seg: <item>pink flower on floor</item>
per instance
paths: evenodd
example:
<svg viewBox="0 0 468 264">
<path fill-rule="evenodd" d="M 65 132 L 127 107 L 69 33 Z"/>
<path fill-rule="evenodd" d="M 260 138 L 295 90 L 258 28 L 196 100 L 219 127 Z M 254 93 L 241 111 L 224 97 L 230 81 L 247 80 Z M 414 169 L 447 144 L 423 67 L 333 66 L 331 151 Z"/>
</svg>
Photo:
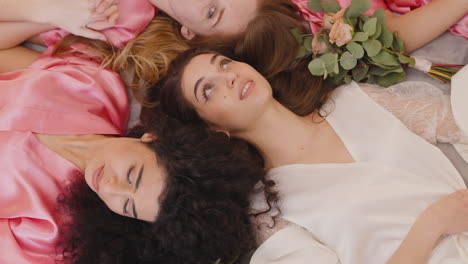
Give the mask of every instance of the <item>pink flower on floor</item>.
<svg viewBox="0 0 468 264">
<path fill-rule="evenodd" d="M 333 24 L 333 25 L 329 35 L 329 40 L 331 44 L 336 43 L 336 45 L 340 47 L 348 43 L 352 40 L 352 34 L 353 28 L 351 25 L 344 23 L 342 19 L 337 21 Z"/>
<path fill-rule="evenodd" d="M 333 44 L 334 43 L 340 47 L 348 43 L 352 40 L 352 33 L 353 29 L 351 25 L 344 23 L 343 18 L 347 8 L 343 8 L 331 17 L 329 16 L 332 14 L 325 14 L 323 19 L 322 26 L 327 29 L 331 29 L 329 36 L 329 42 Z"/>
<path fill-rule="evenodd" d="M 334 14 L 330 13 L 325 13 L 323 16 L 322 24 L 322 28 L 327 29 L 331 29 L 333 25 L 333 20 Z"/>
<path fill-rule="evenodd" d="M 317 55 L 318 54 L 323 54 L 327 52 L 328 51 L 328 47 L 325 41 L 319 39 L 319 35 L 317 34 L 315 34 L 313 38 L 311 46 L 313 54 Z"/>
</svg>

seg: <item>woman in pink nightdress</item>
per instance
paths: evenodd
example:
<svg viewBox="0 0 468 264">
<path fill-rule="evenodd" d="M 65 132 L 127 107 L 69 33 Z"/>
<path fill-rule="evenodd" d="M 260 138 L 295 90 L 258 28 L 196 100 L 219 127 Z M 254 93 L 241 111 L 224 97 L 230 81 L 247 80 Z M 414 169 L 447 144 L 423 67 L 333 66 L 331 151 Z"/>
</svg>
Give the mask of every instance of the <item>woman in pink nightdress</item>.
<svg viewBox="0 0 468 264">
<path fill-rule="evenodd" d="M 42 35 L 49 48 L 26 69 L 0 74 L 0 167 L 2 182 L 0 189 L 0 264 L 44 264 L 60 262 L 95 264 L 113 263 L 207 263 L 215 258 L 232 259 L 252 245 L 253 235 L 247 213 L 247 199 L 239 199 L 236 192 L 254 185 L 264 173 L 258 169 L 249 174 L 245 167 L 234 164 L 228 174 L 224 165 L 222 173 L 217 168 L 219 163 L 209 164 L 202 156 L 208 149 L 210 154 L 223 159 L 230 165 L 237 155 L 229 150 L 229 140 L 224 137 L 216 139 L 230 151 L 218 147 L 211 149 L 206 132 L 166 128 L 162 118 L 140 138 L 118 137 L 125 134 L 129 109 L 127 92 L 119 74 L 100 67 L 99 62 L 80 55 L 83 46 L 73 45 L 73 52 L 62 58 L 51 56 L 56 43 L 62 36 L 58 29 Z M 152 18 L 154 10 L 150 4 L 145 7 L 146 16 L 134 14 L 143 6 L 135 5 L 136 0 L 120 1 L 120 5 L 128 5 L 117 26 L 103 32 L 108 40 L 115 44 L 124 44 L 141 31 Z M 202 194 L 211 189 L 227 195 L 226 201 L 217 200 L 214 204 Z M 233 218 L 231 213 L 220 221 L 218 212 L 226 210 L 242 212 L 240 217 Z M 230 179 L 237 179 L 240 174 L 246 177 L 241 187 L 231 187 Z M 210 185 L 213 176 L 227 178 L 222 186 Z M 19 62 L 32 54 L 17 53 Z M 178 195 L 182 190 L 192 190 L 191 195 Z M 242 218 L 243 225 L 234 224 Z M 194 164 L 188 167 L 185 159 Z M 223 236 L 222 246 L 217 241 Z M 210 227 L 216 232 L 206 232 Z M 199 238 L 207 239 L 200 244 Z M 211 174 L 204 172 L 209 167 Z M 195 186 L 202 186 L 202 191 Z"/>
<path fill-rule="evenodd" d="M 48 50 L 26 69 L 0 75 L 0 170 L 3 176 L 1 188 L 0 233 L 0 263 L 54 263 L 54 258 L 61 254 L 55 247 L 59 234 L 55 204 L 58 195 L 65 191 L 65 187 L 71 176 L 83 174 L 79 167 L 59 155 L 42 143 L 38 134 L 57 135 L 78 135 L 93 134 L 122 136 L 125 132 L 129 106 L 125 87 L 118 74 L 101 68 L 98 63 L 74 56 L 59 58 L 50 56 L 56 42 L 60 39 L 59 31 L 52 31 L 42 35 L 49 46 Z M 154 15 L 154 8 L 144 0 L 137 4 L 131 1 L 120 1 L 127 12 L 122 14 L 118 25 L 114 28 L 105 31 L 107 38 L 114 43 L 119 45 L 128 41 L 144 29 Z"/>
</svg>

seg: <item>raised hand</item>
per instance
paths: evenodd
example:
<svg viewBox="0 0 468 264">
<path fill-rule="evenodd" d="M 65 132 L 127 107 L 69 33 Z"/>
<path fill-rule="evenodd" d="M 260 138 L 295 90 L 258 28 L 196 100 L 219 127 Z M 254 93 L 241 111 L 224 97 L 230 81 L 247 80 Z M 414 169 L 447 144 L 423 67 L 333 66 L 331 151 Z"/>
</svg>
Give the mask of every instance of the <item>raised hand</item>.
<svg viewBox="0 0 468 264">
<path fill-rule="evenodd" d="M 118 8 L 117 6 L 118 0 L 41 0 L 42 5 L 38 9 L 37 14 L 33 15 L 33 19 L 35 22 L 52 24 L 68 31 L 73 34 L 93 39 L 106 40 L 105 36 L 99 31 L 113 26 L 116 24 L 119 14 Z"/>
<path fill-rule="evenodd" d="M 427 223 L 430 223 L 431 229 L 443 235 L 453 234 L 468 231 L 468 189 L 464 189 L 455 192 L 447 196 L 436 202 L 426 209 L 420 217 L 421 218 L 425 218 Z"/>
</svg>

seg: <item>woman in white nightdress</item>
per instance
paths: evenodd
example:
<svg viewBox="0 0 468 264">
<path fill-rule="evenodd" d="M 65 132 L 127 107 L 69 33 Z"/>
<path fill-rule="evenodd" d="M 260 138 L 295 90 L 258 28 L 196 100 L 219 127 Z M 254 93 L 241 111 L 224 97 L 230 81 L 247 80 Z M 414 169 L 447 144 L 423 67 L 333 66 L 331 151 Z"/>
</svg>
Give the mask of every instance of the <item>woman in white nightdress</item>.
<svg viewBox="0 0 468 264">
<path fill-rule="evenodd" d="M 468 263 L 468 237 L 460 231 L 468 231 L 468 207 L 458 203 L 460 197 L 468 201 L 465 183 L 457 171 L 441 151 L 430 143 L 440 142 L 463 143 L 465 137 L 454 121 L 449 97 L 444 95 L 436 88 L 424 83 L 404 83 L 385 90 L 375 86 L 352 83 L 320 92 L 322 85 L 310 89 L 320 90 L 314 96 L 323 100 L 314 100 L 315 110 L 301 116 L 292 112 L 272 97 L 272 88 L 267 80 L 247 64 L 233 61 L 219 54 L 192 49 L 178 57 L 173 63 L 170 73 L 161 89 L 161 106 L 168 114 L 190 123 L 205 122 L 213 129 L 250 142 L 258 149 L 264 160 L 270 179 L 274 181 L 280 198 L 278 205 L 282 217 L 271 230 L 260 222 L 264 242 L 253 255 L 250 263 L 285 263 L 356 264 L 399 263 L 403 260 L 414 263 Z M 263 193 L 253 199 L 253 210 L 266 209 Z M 452 105 L 457 123 L 465 105 L 456 103 Z M 300 83 L 305 86 L 314 83 L 301 78 Z M 447 201 L 450 206 L 439 206 Z M 466 67 L 461 74 L 468 74 Z M 291 84 L 295 77 L 291 72 Z M 420 227 L 432 227 L 426 231 Z"/>
</svg>

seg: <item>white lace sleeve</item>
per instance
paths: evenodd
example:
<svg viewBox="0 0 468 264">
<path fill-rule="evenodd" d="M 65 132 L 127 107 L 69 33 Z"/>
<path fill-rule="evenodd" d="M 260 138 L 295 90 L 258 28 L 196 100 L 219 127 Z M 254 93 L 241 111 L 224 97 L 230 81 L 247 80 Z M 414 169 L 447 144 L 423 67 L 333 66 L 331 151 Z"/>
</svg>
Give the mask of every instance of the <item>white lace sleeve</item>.
<svg viewBox="0 0 468 264">
<path fill-rule="evenodd" d="M 258 227 L 257 231 L 258 235 L 259 248 L 255 251 L 250 261 L 250 264 L 338 264 L 340 263 L 338 256 L 329 248 L 315 239 L 311 233 L 298 225 L 291 223 L 283 219 L 277 219 L 274 227 L 271 217 L 264 215 L 255 219 L 254 222 Z"/>
<path fill-rule="evenodd" d="M 377 85 L 363 84 L 359 84 L 362 90 L 368 94 L 372 99 L 394 115 L 406 126 L 414 133 L 422 137 L 433 144 L 438 143 L 454 143 L 460 140 L 462 133 L 456 124 L 453 117 L 449 95 L 446 95 L 436 87 L 430 84 L 423 82 L 403 82 L 385 89 Z"/>
</svg>

